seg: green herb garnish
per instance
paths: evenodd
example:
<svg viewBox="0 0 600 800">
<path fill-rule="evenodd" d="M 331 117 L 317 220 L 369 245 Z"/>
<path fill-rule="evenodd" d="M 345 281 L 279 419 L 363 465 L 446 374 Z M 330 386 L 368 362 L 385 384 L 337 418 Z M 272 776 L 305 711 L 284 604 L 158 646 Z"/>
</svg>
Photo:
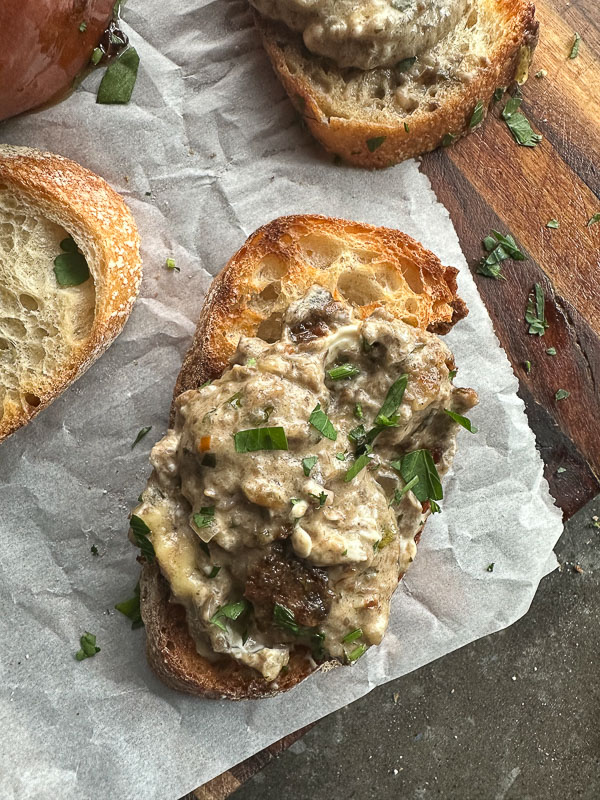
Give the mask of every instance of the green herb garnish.
<svg viewBox="0 0 600 800">
<path fill-rule="evenodd" d="M 152 426 L 148 426 L 141 429 L 140 430 L 131 446 L 131 450 L 147 435 L 152 428 Z"/>
<path fill-rule="evenodd" d="M 209 507 L 201 507 L 200 511 L 193 514 L 193 520 L 196 527 L 200 529 L 203 528 L 208 527 L 214 523 L 215 507 L 211 506 Z"/>
<path fill-rule="evenodd" d="M 247 366 L 256 366 L 257 362 L 257 359 L 254 357 L 249 357 L 246 363 Z"/>
<path fill-rule="evenodd" d="M 104 54 L 103 50 L 99 47 L 96 47 L 93 51 L 90 59 L 91 65 L 95 66 L 99 63 L 102 58 Z"/>
<path fill-rule="evenodd" d="M 559 389 L 556 393 L 554 398 L 558 401 L 568 398 L 570 396 L 570 392 L 564 389 Z"/>
<path fill-rule="evenodd" d="M 529 360 L 524 362 L 524 365 L 526 373 L 529 374 L 531 373 L 531 360 L 530 362 Z"/>
<path fill-rule="evenodd" d="M 455 135 L 450 133 L 446 133 L 443 138 L 442 141 L 442 145 L 443 147 L 447 147 L 453 144 L 453 143 L 458 137 Z"/>
<path fill-rule="evenodd" d="M 576 32 L 574 35 L 574 39 L 572 45 L 569 55 L 569 59 L 574 59 L 578 57 L 579 51 L 580 46 L 581 38 L 580 34 Z"/>
<path fill-rule="evenodd" d="M 365 644 L 361 644 L 350 653 L 347 656 L 349 663 L 353 663 L 361 657 L 365 653 L 367 648 Z"/>
<path fill-rule="evenodd" d="M 473 112 L 469 125 L 470 128 L 472 129 L 482 122 L 484 114 L 484 106 L 482 101 L 478 101 Z"/>
<path fill-rule="evenodd" d="M 90 278 L 90 274 L 86 259 L 79 249 L 73 238 L 69 236 L 61 241 L 60 245 L 63 252 L 54 259 L 54 272 L 58 285 L 67 287 L 80 285 Z"/>
<path fill-rule="evenodd" d="M 167 270 L 181 272 L 180 268 L 176 265 L 175 259 L 168 257 L 165 262 L 165 266 Z"/>
<path fill-rule="evenodd" d="M 87 23 L 84 21 L 82 21 L 79 26 L 79 30 L 82 34 L 83 33 L 87 30 Z"/>
<path fill-rule="evenodd" d="M 317 403 L 309 418 L 309 424 L 316 428 L 321 434 L 332 441 L 336 441 L 337 437 L 337 432 L 328 417 L 321 409 L 320 403 Z"/>
<path fill-rule="evenodd" d="M 354 410 L 354 415 L 357 419 L 362 420 L 364 417 L 364 415 L 361 403 L 356 403 Z"/>
<path fill-rule="evenodd" d="M 352 642 L 361 637 L 363 633 L 361 628 L 357 628 L 345 635 L 342 639 L 342 643 L 348 643 Z"/>
<path fill-rule="evenodd" d="M 335 454 L 335 457 L 337 460 L 344 461 L 346 460 L 346 453 L 341 452 Z"/>
<path fill-rule="evenodd" d="M 352 364 L 346 363 L 327 370 L 329 377 L 333 380 L 350 379 L 361 373 L 360 370 Z"/>
<path fill-rule="evenodd" d="M 506 90 L 506 87 L 499 87 L 494 91 L 493 98 L 494 102 L 499 102 L 502 98 L 503 97 Z"/>
<path fill-rule="evenodd" d="M 391 463 L 392 467 L 401 474 L 407 484 L 415 477 L 418 477 L 418 482 L 412 486 L 413 493 L 421 503 L 430 500 L 432 510 L 440 508 L 435 501 L 443 499 L 443 493 L 439 476 L 431 453 L 426 449 L 421 449 L 404 455 L 400 460 Z"/>
<path fill-rule="evenodd" d="M 138 582 L 135 587 L 133 597 L 125 601 L 118 603 L 113 607 L 128 618 L 132 621 L 131 629 L 135 629 L 144 625 L 141 615 L 140 606 L 140 587 Z"/>
<path fill-rule="evenodd" d="M 366 467 L 370 460 L 370 453 L 368 448 L 367 452 L 363 453 L 356 459 L 354 463 L 347 471 L 344 476 L 344 482 L 350 482 L 361 472 L 364 467 Z"/>
<path fill-rule="evenodd" d="M 477 433 L 478 431 L 477 427 L 473 425 L 468 418 L 448 409 L 444 409 L 445 413 L 453 419 L 457 423 L 467 430 L 472 433 Z"/>
<path fill-rule="evenodd" d="M 151 530 L 141 517 L 132 514 L 130 520 L 130 527 L 133 533 L 134 540 L 137 547 L 141 550 L 142 556 L 144 556 L 149 563 L 154 563 L 156 554 L 151 540 L 148 538 L 151 534 Z"/>
<path fill-rule="evenodd" d="M 317 500 L 319 504 L 319 508 L 323 507 L 326 501 L 328 496 L 327 493 L 326 493 L 322 491 L 317 495 L 313 493 L 309 493 L 309 496 Z"/>
<path fill-rule="evenodd" d="M 525 256 L 519 249 L 513 237 L 509 233 L 505 236 L 494 229 L 491 235 L 486 236 L 483 241 L 483 246 L 489 254 L 481 263 L 478 269 L 478 273 L 498 279 L 503 279 L 500 264 L 505 260 L 509 258 L 516 260 L 525 260 Z"/>
<path fill-rule="evenodd" d="M 555 347 L 551 347 L 546 349 L 546 353 L 549 355 L 554 356 L 558 353 L 557 352 Z"/>
<path fill-rule="evenodd" d="M 489 572 L 493 572 L 495 564 L 493 562 L 489 564 L 486 569 Z"/>
<path fill-rule="evenodd" d="M 91 551 L 92 555 L 97 556 L 100 554 L 96 545 L 92 545 L 90 548 L 90 553 Z"/>
<path fill-rule="evenodd" d="M 528 298 L 527 308 L 526 310 L 525 319 L 529 326 L 528 332 L 534 335 L 543 336 L 549 325 L 545 318 L 545 303 L 544 294 L 541 286 L 536 283 Z"/>
<path fill-rule="evenodd" d="M 75 655 L 76 660 L 80 661 L 94 656 L 102 649 L 96 645 L 96 636 L 86 631 L 80 638 L 80 650 Z"/>
<path fill-rule="evenodd" d="M 559 221 L 557 219 L 553 218 L 546 223 L 546 228 L 554 229 L 558 229 L 560 225 Z"/>
<path fill-rule="evenodd" d="M 140 59 L 135 47 L 130 47 L 108 66 L 99 87 L 96 102 L 100 104 L 125 104 L 130 101 L 137 76 Z"/>
<path fill-rule="evenodd" d="M 277 426 L 245 430 L 234 433 L 234 443 L 236 452 L 241 453 L 255 452 L 262 450 L 288 450 L 288 444 L 286 435 L 283 427 Z"/>
<path fill-rule="evenodd" d="M 207 577 L 210 579 L 214 579 L 219 573 L 221 569 L 221 567 L 215 565 Z"/>
<path fill-rule="evenodd" d="M 384 142 L 387 136 L 380 136 L 378 137 L 373 137 L 366 140 L 366 144 L 369 151 L 371 153 L 375 152 Z"/>
<path fill-rule="evenodd" d="M 600 222 L 600 212 L 599 212 L 597 213 L 596 213 L 588 220 L 587 227 L 590 227 Z"/>
<path fill-rule="evenodd" d="M 315 627 L 306 627 L 298 624 L 292 611 L 282 605 L 275 603 L 273 613 L 273 622 L 279 627 L 290 632 L 296 636 L 309 637 L 314 655 L 320 658 L 322 655 L 322 645 L 324 638 L 324 634 L 319 632 Z"/>
<path fill-rule="evenodd" d="M 317 462 L 318 460 L 318 456 L 310 456 L 302 459 L 302 466 L 305 476 L 309 476 L 311 471 Z"/>
<path fill-rule="evenodd" d="M 507 103 L 502 112 L 502 116 L 510 130 L 515 140 L 520 145 L 530 147 L 535 147 L 542 141 L 543 136 L 534 132 L 528 120 L 522 113 L 518 111 L 522 102 L 522 97 L 512 97 Z"/>
<path fill-rule="evenodd" d="M 457 369 L 452 369 L 454 370 L 449 370 L 448 379 L 451 381 L 456 377 L 457 373 Z"/>
<path fill-rule="evenodd" d="M 219 608 L 211 618 L 210 623 L 215 625 L 225 632 L 227 628 L 222 618 L 233 620 L 237 620 L 244 612 L 248 610 L 249 606 L 248 602 L 244 599 L 240 600 L 240 601 L 227 604 Z"/>
<path fill-rule="evenodd" d="M 226 404 L 229 404 L 231 407 L 240 409 L 241 405 L 242 393 L 243 392 L 239 391 L 226 400 Z"/>
<path fill-rule="evenodd" d="M 390 506 L 395 504 L 399 504 L 402 499 L 407 492 L 412 489 L 418 483 L 419 479 L 418 475 L 416 475 L 400 490 L 395 490 L 392 499 L 389 504 Z"/>
</svg>

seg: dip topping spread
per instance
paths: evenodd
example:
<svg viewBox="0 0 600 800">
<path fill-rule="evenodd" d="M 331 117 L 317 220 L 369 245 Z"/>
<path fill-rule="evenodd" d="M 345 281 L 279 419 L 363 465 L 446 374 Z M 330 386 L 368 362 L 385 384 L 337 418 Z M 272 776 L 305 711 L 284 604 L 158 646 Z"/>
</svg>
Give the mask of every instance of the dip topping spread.
<svg viewBox="0 0 600 800">
<path fill-rule="evenodd" d="M 354 66 L 363 69 L 393 66 L 403 60 L 413 58 L 434 45 L 451 31 L 470 10 L 471 0 L 266 0 L 250 0 L 251 4 L 265 16 L 282 22 L 292 30 L 302 33 L 306 47 L 314 53 L 331 58 L 342 67 Z"/>
<path fill-rule="evenodd" d="M 335 302 L 323 288 L 316 287 L 288 309 L 280 339 L 271 344 L 257 338 L 242 338 L 230 367 L 219 380 L 178 396 L 175 426 L 152 450 L 153 473 L 135 513 L 148 526 L 158 565 L 169 583 L 174 600 L 186 607 L 188 627 L 200 653 L 210 658 L 223 653 L 259 671 L 270 682 L 288 662 L 290 648 L 299 643 L 311 648 L 315 660 L 330 657 L 352 662 L 371 645 L 380 643 L 388 624 L 391 595 L 416 553 L 415 537 L 442 495 L 438 475 L 446 472 L 454 456 L 457 423 L 445 410 L 461 414 L 477 402 L 473 390 L 454 388 L 449 373 L 455 368 L 452 354 L 437 336 L 411 327 L 378 310 L 365 320 L 357 319 L 349 307 Z"/>
</svg>

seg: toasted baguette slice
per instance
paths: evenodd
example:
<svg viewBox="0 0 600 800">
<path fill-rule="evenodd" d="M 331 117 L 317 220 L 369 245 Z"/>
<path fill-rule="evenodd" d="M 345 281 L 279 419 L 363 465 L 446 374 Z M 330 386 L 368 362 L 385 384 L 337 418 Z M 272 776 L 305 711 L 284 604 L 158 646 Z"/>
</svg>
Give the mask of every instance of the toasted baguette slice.
<svg viewBox="0 0 600 800">
<path fill-rule="evenodd" d="M 0 149 L 0 441 L 27 422 L 53 400 L 95 360 L 120 332 L 131 310 L 141 279 L 138 232 L 132 215 L 120 196 L 101 178 L 66 158 L 25 148 L 2 145 Z M 60 242 L 71 235 L 87 261 L 91 277 L 76 286 L 60 286 L 54 271 L 54 259 L 62 252 Z"/>
<path fill-rule="evenodd" d="M 175 387 L 175 396 L 221 374 L 228 365 L 241 336 L 258 336 L 274 342 L 280 334 L 283 314 L 291 303 L 304 295 L 311 285 L 318 284 L 329 290 L 335 299 L 345 300 L 359 309 L 363 318 L 371 314 L 376 307 L 383 306 L 396 317 L 411 325 L 443 334 L 468 313 L 465 304 L 457 295 L 456 269 L 443 266 L 437 257 L 413 239 L 397 230 L 315 215 L 299 215 L 279 218 L 258 229 L 234 256 L 213 282 L 202 310 L 192 345 L 186 356 Z"/>
<path fill-rule="evenodd" d="M 279 218 L 256 231 L 214 280 L 203 307 L 193 343 L 186 357 L 176 384 L 175 395 L 199 386 L 208 379 L 217 377 L 227 368 L 241 336 L 259 336 L 271 341 L 278 339 L 283 311 L 315 282 L 329 289 L 335 298 L 348 300 L 365 318 L 378 306 L 383 306 L 398 318 L 418 327 L 444 332 L 468 311 L 456 294 L 456 269 L 442 266 L 438 258 L 414 240 L 399 231 L 319 216 L 302 215 Z M 188 631 L 183 607 L 171 602 L 169 586 L 156 564 L 144 563 L 140 580 L 141 613 L 146 627 L 148 661 L 158 676 L 171 687 L 201 696 L 240 699 L 264 697 L 292 688 L 317 668 L 308 651 L 300 647 L 292 652 L 288 671 L 280 675 L 275 683 L 266 682 L 259 673 L 226 657 L 212 663 L 199 654 Z M 317 667 L 322 670 L 339 665 L 331 661 Z"/>
<path fill-rule="evenodd" d="M 365 70 L 338 67 L 332 60 L 309 53 L 300 35 L 254 11 L 255 21 L 275 71 L 312 133 L 328 151 L 355 165 L 375 168 L 386 167 L 432 150 L 467 133 L 476 126 L 473 114 L 478 103 L 482 103 L 485 116 L 496 88 L 524 82 L 538 37 L 538 24 L 533 3 L 528 0 L 474 0 L 472 13 L 434 47 L 421 54 L 411 66 Z"/>
</svg>

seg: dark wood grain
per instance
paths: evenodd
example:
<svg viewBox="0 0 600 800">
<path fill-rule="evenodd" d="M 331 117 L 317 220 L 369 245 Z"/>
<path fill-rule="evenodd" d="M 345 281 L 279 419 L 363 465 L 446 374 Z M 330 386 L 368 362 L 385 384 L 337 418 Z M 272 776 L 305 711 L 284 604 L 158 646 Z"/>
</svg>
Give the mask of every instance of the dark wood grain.
<svg viewBox="0 0 600 800">
<path fill-rule="evenodd" d="M 500 342 L 506 351 L 520 383 L 519 394 L 524 401 L 552 493 L 567 519 L 600 491 L 600 224 L 587 228 L 589 217 L 600 211 L 600 17 L 597 0 L 541 0 L 536 4 L 542 31 L 530 79 L 523 89 L 523 111 L 545 139 L 535 150 L 517 146 L 500 114 L 504 101 L 498 104 L 482 128 L 452 147 L 423 157 L 422 169 L 430 179 L 439 199 L 448 209 Z M 304 729 L 281 740 L 188 795 L 187 800 L 223 800 L 308 730 Z M 506 262 L 502 282 L 475 273 L 483 253 L 480 241 L 492 228 L 513 234 L 528 257 L 525 262 Z M 543 337 L 528 335 L 524 317 L 528 296 L 535 282 L 543 286 L 546 296 L 546 314 L 550 326 Z M 582 37 L 579 57 L 572 60 L 568 57 L 576 30 Z M 571 392 L 566 400 L 556 401 L 555 394 L 560 387 Z M 552 217 L 561 221 L 559 230 L 545 228 Z M 533 77 L 541 69 L 548 70 L 545 78 Z M 545 353 L 550 346 L 556 348 L 556 357 Z M 525 369 L 525 361 L 532 362 L 529 375 Z"/>
</svg>

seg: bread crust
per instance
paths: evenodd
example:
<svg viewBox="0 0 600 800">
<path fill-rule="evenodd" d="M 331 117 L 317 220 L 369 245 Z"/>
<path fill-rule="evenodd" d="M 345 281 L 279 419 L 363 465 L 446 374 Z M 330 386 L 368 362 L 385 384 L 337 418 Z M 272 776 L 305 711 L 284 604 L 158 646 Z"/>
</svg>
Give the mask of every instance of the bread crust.
<svg viewBox="0 0 600 800">
<path fill-rule="evenodd" d="M 295 39 L 285 27 L 262 16 L 253 9 L 255 22 L 274 70 L 312 133 L 328 152 L 335 154 L 348 163 L 367 168 L 384 168 L 433 150 L 442 145 L 445 136 L 450 133 L 458 139 L 470 132 L 470 124 L 475 106 L 481 101 L 486 115 L 496 88 L 512 86 L 520 72 L 523 47 L 528 49 L 530 58 L 537 44 L 539 24 L 535 17 L 535 5 L 527 0 L 494 0 L 496 4 L 494 11 L 502 20 L 502 34 L 491 47 L 487 63 L 479 68 L 476 79 L 464 84 L 461 89 L 432 110 L 419 110 L 391 124 L 377 121 L 366 112 L 362 117 L 345 118 L 326 114 L 323 109 L 325 96 L 300 70 L 291 72 L 285 56 L 285 46 Z M 371 153 L 367 141 L 381 138 L 385 141 Z M 298 49 L 302 47 L 299 35 L 295 37 Z M 312 57 L 305 50 L 304 57 Z"/>
<path fill-rule="evenodd" d="M 423 287 L 421 325 L 442 333 L 468 312 L 456 292 L 456 269 L 443 266 L 436 256 L 410 237 L 395 230 L 315 215 L 295 215 L 276 219 L 254 232 L 213 281 L 203 306 L 194 338 L 177 379 L 174 397 L 220 375 L 227 368 L 241 335 L 254 336 L 261 323 L 261 316 L 247 306 L 250 296 L 262 287 L 257 282 L 256 274 L 265 258 L 279 258 L 288 265 L 289 280 L 301 296 L 313 282 L 328 284 L 323 278 L 324 270 L 313 270 L 301 256 L 300 241 L 306 235 L 328 236 L 345 240 L 348 246 L 374 252 L 390 265 L 388 269 L 402 271 L 409 263 L 418 275 Z M 340 664 L 335 660 L 316 665 L 306 647 L 292 650 L 288 669 L 270 684 L 255 670 L 225 656 L 214 662 L 200 655 L 188 630 L 183 607 L 172 601 L 169 586 L 156 564 L 149 565 L 144 560 L 140 580 L 140 607 L 146 630 L 148 662 L 159 678 L 172 688 L 208 698 L 251 699 L 266 697 L 291 689 L 316 670 L 326 671 Z M 368 316 L 374 308 L 373 302 L 359 308 L 360 315 Z M 285 285 L 285 275 L 278 278 Z"/>
<path fill-rule="evenodd" d="M 0 441 L 29 421 L 56 398 L 97 359 L 121 331 L 128 317 L 138 292 L 142 276 L 138 231 L 133 216 L 123 200 L 103 179 L 76 163 L 62 156 L 23 147 L 0 145 L 0 183 L 39 213 L 63 227 L 76 239 L 86 258 L 95 286 L 95 315 L 90 332 L 80 345 L 74 347 L 51 385 L 32 385 L 29 390 L 41 400 L 37 406 L 6 404 L 0 424 Z"/>
</svg>

